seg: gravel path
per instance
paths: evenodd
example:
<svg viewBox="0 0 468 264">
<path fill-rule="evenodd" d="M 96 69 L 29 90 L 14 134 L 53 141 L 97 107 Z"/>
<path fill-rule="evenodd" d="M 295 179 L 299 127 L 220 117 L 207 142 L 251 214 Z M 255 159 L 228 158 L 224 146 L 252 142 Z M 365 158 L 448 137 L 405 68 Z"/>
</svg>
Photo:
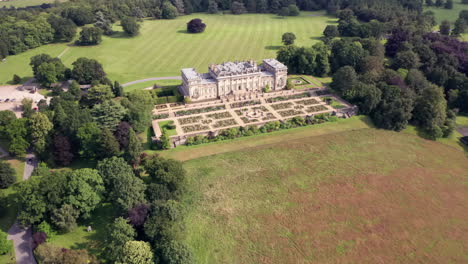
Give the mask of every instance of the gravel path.
<svg viewBox="0 0 468 264">
<path fill-rule="evenodd" d="M 16 264 L 35 264 L 37 263 L 33 255 L 32 246 L 32 234 L 31 227 L 28 227 L 25 229 L 19 226 L 18 222 L 14 222 L 16 223 L 9 229 L 8 234 L 8 239 L 13 241 L 14 246 L 15 250 Z M 23 180 L 28 180 L 30 177 L 35 167 L 37 167 L 37 160 L 34 154 L 27 154 L 23 177 Z"/>
<path fill-rule="evenodd" d="M 173 76 L 169 77 L 156 77 L 144 79 L 134 81 L 126 83 L 122 85 L 124 87 L 129 86 L 135 84 L 141 83 L 149 81 L 167 80 L 182 80 L 181 76 Z"/>
</svg>

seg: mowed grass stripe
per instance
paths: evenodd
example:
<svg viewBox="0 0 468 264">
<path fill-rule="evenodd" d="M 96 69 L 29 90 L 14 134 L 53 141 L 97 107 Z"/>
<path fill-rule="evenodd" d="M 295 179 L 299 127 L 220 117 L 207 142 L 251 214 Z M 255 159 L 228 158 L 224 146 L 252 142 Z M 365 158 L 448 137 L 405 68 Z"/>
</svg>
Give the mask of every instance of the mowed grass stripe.
<svg viewBox="0 0 468 264">
<path fill-rule="evenodd" d="M 101 45 L 86 47 L 71 46 L 62 58 L 63 63 L 68 66 L 79 57 L 87 57 L 99 60 L 103 65 L 110 78 L 122 83 L 157 76 L 172 76 L 180 74 L 180 69 L 186 67 L 193 67 L 205 71 L 208 63 L 219 63 L 225 61 L 247 59 L 253 58 L 259 62 L 263 59 L 276 56 L 276 49 L 266 49 L 266 46 L 280 46 L 282 34 L 286 32 L 294 32 L 298 37 L 297 45 L 310 46 L 317 41 L 313 36 L 318 37 L 329 22 L 330 18 L 326 16 L 313 17 L 309 14 L 324 14 L 319 12 L 302 12 L 301 16 L 282 19 L 272 14 L 217 15 L 203 14 L 196 14 L 179 17 L 173 20 L 144 20 L 140 36 L 129 38 L 122 33 L 119 24 L 114 27 L 117 32 L 116 36 L 108 37 L 104 36 Z M 29 63 L 30 57 L 42 53 L 46 53 L 55 57 L 66 48 L 68 44 L 53 44 L 34 49 L 17 55 L 8 57 L 6 62 L 0 63 L 0 85 L 10 81 L 14 73 L 23 77 L 32 75 Z M 186 29 L 186 23 L 193 18 L 201 18 L 207 25 L 207 31 L 201 34 L 189 34 L 178 32 Z"/>
</svg>

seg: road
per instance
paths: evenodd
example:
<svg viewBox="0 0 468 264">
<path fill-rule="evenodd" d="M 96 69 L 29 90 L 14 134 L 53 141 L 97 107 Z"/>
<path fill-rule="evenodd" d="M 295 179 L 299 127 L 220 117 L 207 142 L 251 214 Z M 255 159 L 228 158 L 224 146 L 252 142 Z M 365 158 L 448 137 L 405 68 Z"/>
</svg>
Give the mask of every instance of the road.
<svg viewBox="0 0 468 264">
<path fill-rule="evenodd" d="M 167 80 L 182 80 L 181 76 L 174 76 L 170 77 L 156 77 L 144 79 L 134 81 L 126 83 L 122 85 L 124 87 L 129 86 L 135 84 L 141 83 L 149 81 Z"/>
<path fill-rule="evenodd" d="M 18 222 L 14 222 L 16 223 L 9 229 L 8 234 L 8 239 L 13 241 L 14 246 L 15 250 L 16 264 L 35 264 L 37 263 L 33 255 L 32 244 L 32 235 L 31 226 L 25 229 L 19 226 Z M 26 155 L 26 159 L 23 177 L 23 180 L 28 180 L 30 177 L 35 167 L 37 167 L 37 160 L 34 154 L 31 153 Z"/>
</svg>

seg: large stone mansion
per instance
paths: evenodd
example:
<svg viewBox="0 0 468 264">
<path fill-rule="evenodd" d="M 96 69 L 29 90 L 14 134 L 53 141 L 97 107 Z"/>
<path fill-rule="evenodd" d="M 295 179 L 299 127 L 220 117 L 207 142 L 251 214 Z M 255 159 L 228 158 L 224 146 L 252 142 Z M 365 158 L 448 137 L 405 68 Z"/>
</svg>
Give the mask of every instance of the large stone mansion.
<svg viewBox="0 0 468 264">
<path fill-rule="evenodd" d="M 258 65 L 254 60 L 239 62 L 227 62 L 220 64 L 210 64 L 208 73 L 199 73 L 193 68 L 182 69 L 181 73 L 183 83 L 180 89 L 182 95 L 188 97 L 194 101 L 207 100 L 214 99 L 253 92 L 261 92 L 267 85 L 272 90 L 280 90 L 285 88 L 287 79 L 287 67 L 283 64 L 275 59 L 264 59 L 262 65 Z"/>
</svg>

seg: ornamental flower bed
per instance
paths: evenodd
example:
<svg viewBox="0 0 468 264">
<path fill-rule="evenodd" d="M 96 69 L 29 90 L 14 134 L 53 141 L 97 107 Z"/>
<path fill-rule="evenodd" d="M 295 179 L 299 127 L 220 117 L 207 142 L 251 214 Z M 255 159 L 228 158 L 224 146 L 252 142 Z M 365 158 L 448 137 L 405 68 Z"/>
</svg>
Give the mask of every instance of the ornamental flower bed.
<svg viewBox="0 0 468 264">
<path fill-rule="evenodd" d="M 230 108 L 237 108 L 260 104 L 260 101 L 256 100 L 252 100 L 254 101 L 248 101 L 232 103 L 230 106 L 232 107 Z"/>
<path fill-rule="evenodd" d="M 303 98 L 310 97 L 310 95 L 307 91 L 306 93 L 303 93 L 286 96 L 281 96 L 270 98 L 269 97 L 266 101 L 269 103 L 279 102 L 294 99 L 299 99 Z"/>
<path fill-rule="evenodd" d="M 178 119 L 180 125 L 184 125 L 189 124 L 196 123 L 203 119 L 204 118 L 200 115 L 201 116 L 197 116 L 182 118 Z"/>
<path fill-rule="evenodd" d="M 163 105 L 156 105 L 155 108 L 158 109 L 163 109 L 167 108 L 167 105 L 165 104 L 161 104 Z"/>
<path fill-rule="evenodd" d="M 215 113 L 206 115 L 207 118 L 218 119 L 219 119 L 231 118 L 233 116 L 228 112 L 222 112 L 220 113 Z"/>
<path fill-rule="evenodd" d="M 164 113 L 164 114 L 153 115 L 152 119 L 155 120 L 160 119 L 164 119 L 169 117 L 169 114 L 168 113 Z"/>
<path fill-rule="evenodd" d="M 292 116 L 305 114 L 301 111 L 296 110 L 292 109 L 288 109 L 290 110 L 280 111 L 277 112 L 283 117 L 287 117 Z"/>
<path fill-rule="evenodd" d="M 280 103 L 272 105 L 270 105 L 274 110 L 278 110 L 290 108 L 292 105 L 293 107 L 293 103 L 289 102 L 285 102 L 287 103 Z"/>
<path fill-rule="evenodd" d="M 225 127 L 229 126 L 238 125 L 236 121 L 234 120 L 236 119 L 229 119 L 225 120 L 221 120 L 217 121 L 213 124 L 213 128 L 218 128 Z"/>
<path fill-rule="evenodd" d="M 319 104 L 319 100 L 318 102 L 316 99 L 307 99 L 303 100 L 297 101 L 294 103 L 298 104 L 303 105 L 312 105 Z"/>
<path fill-rule="evenodd" d="M 307 108 L 306 111 L 307 113 L 311 113 L 315 112 L 324 111 L 328 109 L 323 105 L 315 105 L 317 106 L 312 106 Z"/>
<path fill-rule="evenodd" d="M 184 116 L 188 115 L 204 113 L 209 112 L 217 111 L 221 110 L 225 110 L 225 105 L 220 105 L 216 106 L 213 106 L 202 108 L 186 110 L 182 110 L 175 112 L 175 115 L 178 116 Z"/>
<path fill-rule="evenodd" d="M 267 108 L 264 106 L 260 106 L 256 107 L 252 107 L 252 110 L 259 110 L 265 112 L 269 112 Z"/>
<path fill-rule="evenodd" d="M 241 117 L 241 120 L 246 124 L 257 122 L 260 120 L 257 119 L 250 119 L 246 117 Z"/>
<path fill-rule="evenodd" d="M 194 124 L 196 125 L 183 126 L 182 129 L 184 133 L 196 132 L 197 131 L 208 130 L 209 128 L 209 126 L 202 125 L 198 124 Z"/>
<path fill-rule="evenodd" d="M 267 113 L 267 115 L 261 119 L 263 120 L 261 121 L 265 121 L 275 119 L 275 116 L 271 113 Z"/>
</svg>

